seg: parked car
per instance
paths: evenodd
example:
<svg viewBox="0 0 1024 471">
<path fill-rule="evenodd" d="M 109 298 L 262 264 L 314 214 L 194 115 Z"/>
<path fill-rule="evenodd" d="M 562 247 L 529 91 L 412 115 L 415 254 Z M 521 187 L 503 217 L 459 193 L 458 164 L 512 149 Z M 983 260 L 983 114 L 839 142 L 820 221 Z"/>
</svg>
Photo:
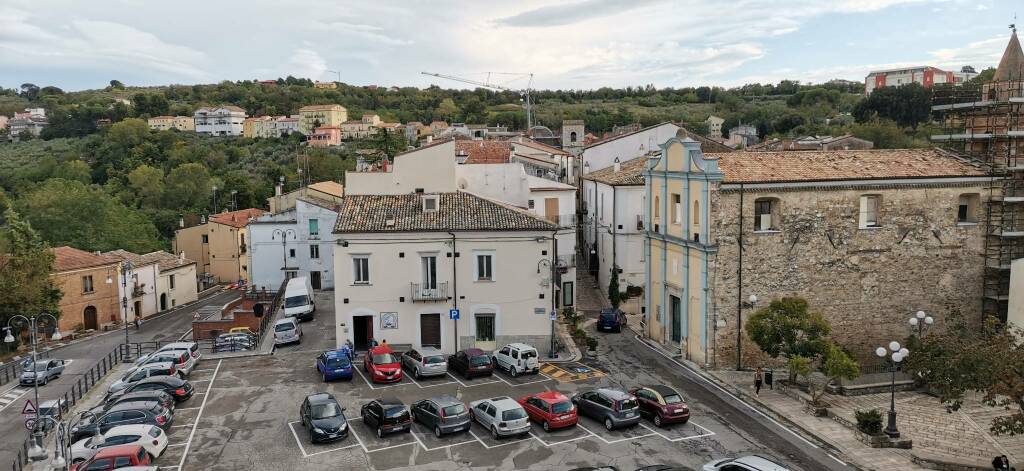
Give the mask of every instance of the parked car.
<svg viewBox="0 0 1024 471">
<path fill-rule="evenodd" d="M 90 459 L 76 465 L 72 465 L 70 471 L 102 471 L 120 469 L 130 466 L 144 466 L 152 464 L 148 453 L 145 448 L 139 445 L 120 445 L 104 448 L 99 451 Z"/>
<path fill-rule="evenodd" d="M 625 427 L 634 426 L 640 422 L 639 405 L 635 397 L 621 390 L 605 388 L 600 388 L 576 394 L 571 401 L 576 405 L 579 414 L 580 414 L 602 422 L 607 430 Z"/>
<path fill-rule="evenodd" d="M 219 352 L 249 351 L 254 349 L 256 345 L 255 337 L 245 333 L 230 333 L 228 334 L 222 334 L 215 339 L 214 343 L 213 352 Z"/>
<path fill-rule="evenodd" d="M 316 357 L 315 366 L 323 381 L 326 382 L 335 379 L 351 379 L 353 375 L 352 355 L 350 350 L 344 347 L 338 350 L 323 352 Z"/>
<path fill-rule="evenodd" d="M 399 399 L 393 397 L 387 397 L 372 401 L 361 407 L 361 415 L 363 422 L 369 427 L 376 429 L 376 433 L 379 439 L 386 434 L 396 432 L 410 432 L 412 420 L 409 410 Z"/>
<path fill-rule="evenodd" d="M 173 415 L 170 410 L 153 401 L 138 401 L 121 403 L 111 408 L 101 415 L 83 417 L 81 421 L 70 429 L 71 441 L 76 442 L 93 435 L 102 434 L 117 426 L 139 424 L 157 426 L 164 429 L 168 429 L 173 421 Z"/>
<path fill-rule="evenodd" d="M 789 469 L 778 463 L 767 458 L 755 455 L 746 456 L 737 458 L 715 460 L 704 465 L 702 471 L 790 471 Z"/>
<path fill-rule="evenodd" d="M 46 385 L 51 380 L 60 377 L 64 370 L 65 366 L 64 360 L 58 359 L 50 359 L 46 360 L 39 360 L 34 363 L 28 362 L 20 375 L 19 382 L 22 385 Z"/>
<path fill-rule="evenodd" d="M 397 355 L 387 345 L 383 345 L 371 348 L 365 356 L 363 364 L 364 370 L 370 377 L 372 382 L 391 383 L 401 381 L 403 376 L 401 364 Z"/>
<path fill-rule="evenodd" d="M 521 397 L 517 401 L 526 411 L 532 421 L 540 423 L 545 431 L 577 425 L 578 419 L 576 408 L 568 397 L 556 391 L 546 391 Z"/>
<path fill-rule="evenodd" d="M 122 389 L 143 379 L 154 376 L 177 376 L 180 378 L 178 370 L 173 363 L 167 362 L 157 362 L 155 363 L 148 363 L 131 369 L 120 378 L 108 387 L 108 392 L 114 392 Z"/>
<path fill-rule="evenodd" d="M 62 398 L 62 399 L 42 401 L 39 405 L 37 414 L 41 417 L 49 417 L 55 420 L 42 420 L 39 424 L 44 434 L 49 432 L 55 425 L 56 421 L 58 421 L 70 411 L 68 401 Z"/>
<path fill-rule="evenodd" d="M 440 350 L 432 347 L 425 347 L 419 350 L 411 349 L 402 354 L 402 366 L 412 371 L 415 379 L 430 376 L 443 376 L 447 374 L 448 367 L 446 358 Z"/>
<path fill-rule="evenodd" d="M 136 367 L 142 366 L 155 363 L 173 363 L 180 376 L 188 376 L 195 366 L 195 361 L 186 350 L 166 350 L 168 351 L 155 352 L 142 359 L 136 361 Z"/>
<path fill-rule="evenodd" d="M 303 426 L 307 429 L 312 443 L 335 441 L 346 438 L 348 434 L 348 423 L 343 413 L 345 409 L 340 405 L 333 395 L 326 393 L 317 393 L 306 397 L 300 407 L 300 420 Z"/>
<path fill-rule="evenodd" d="M 240 333 L 247 334 L 255 338 L 256 333 L 252 331 L 249 327 L 234 327 L 228 330 L 228 334 L 236 334 Z"/>
<path fill-rule="evenodd" d="M 472 418 L 491 432 L 492 438 L 497 439 L 503 437 L 529 434 L 531 427 L 528 414 L 519 403 L 507 396 L 478 400 L 470 403 L 470 413 Z"/>
<path fill-rule="evenodd" d="M 635 471 L 694 471 L 692 468 L 684 466 L 677 466 L 660 464 L 656 464 L 639 468 Z"/>
<path fill-rule="evenodd" d="M 468 348 L 448 357 L 448 368 L 461 374 L 464 378 L 469 379 L 476 376 L 489 376 L 493 374 L 493 368 L 491 356 L 488 352 L 475 348 Z"/>
<path fill-rule="evenodd" d="M 690 419 L 690 410 L 680 394 L 674 389 L 665 385 L 653 385 L 634 388 L 629 392 L 637 398 L 641 416 L 646 417 L 659 427 L 667 424 L 678 423 L 684 424 Z"/>
<path fill-rule="evenodd" d="M 108 393 L 107 399 L 115 398 L 121 395 L 134 392 L 153 390 L 163 391 L 169 394 L 174 398 L 176 402 L 181 402 L 190 398 L 194 392 L 194 388 L 189 382 L 176 377 L 166 376 L 156 376 L 141 380 L 117 392 Z"/>
<path fill-rule="evenodd" d="M 513 343 L 505 346 L 500 349 L 493 354 L 492 359 L 496 367 L 508 371 L 510 375 L 514 377 L 521 373 L 530 372 L 536 375 L 539 371 L 538 351 L 533 347 L 524 343 Z"/>
<path fill-rule="evenodd" d="M 290 317 L 281 319 L 275 322 L 274 329 L 274 341 L 275 345 L 284 345 L 292 343 L 301 343 L 302 331 L 295 318 Z"/>
<path fill-rule="evenodd" d="M 623 326 L 627 326 L 627 319 L 623 311 L 616 308 L 605 308 L 600 311 L 596 325 L 596 329 L 599 331 L 606 331 L 621 332 Z"/>
<path fill-rule="evenodd" d="M 188 350 L 191 356 L 197 364 L 200 362 L 202 355 L 197 342 L 174 342 L 164 345 L 159 350 L 158 348 L 157 353 L 172 350 L 179 350 L 183 349 Z"/>
<path fill-rule="evenodd" d="M 174 397 L 162 390 L 143 390 L 112 397 L 93 407 L 90 412 L 94 414 L 102 414 L 114 406 L 120 403 L 134 401 L 155 401 L 174 412 L 176 405 Z"/>
<path fill-rule="evenodd" d="M 468 409 L 464 403 L 449 395 L 445 395 L 418 401 L 412 404 L 411 409 L 413 420 L 422 424 L 433 430 L 436 437 L 440 437 L 445 434 L 467 431 L 471 428 L 471 421 Z"/>
<path fill-rule="evenodd" d="M 160 427 L 148 425 L 125 425 L 111 428 L 106 433 L 83 439 L 72 444 L 70 461 L 74 464 L 91 458 L 101 449 L 113 446 L 124 445 L 138 445 L 143 447 L 150 456 L 151 460 L 160 457 L 167 447 L 168 443 L 167 435 Z"/>
</svg>

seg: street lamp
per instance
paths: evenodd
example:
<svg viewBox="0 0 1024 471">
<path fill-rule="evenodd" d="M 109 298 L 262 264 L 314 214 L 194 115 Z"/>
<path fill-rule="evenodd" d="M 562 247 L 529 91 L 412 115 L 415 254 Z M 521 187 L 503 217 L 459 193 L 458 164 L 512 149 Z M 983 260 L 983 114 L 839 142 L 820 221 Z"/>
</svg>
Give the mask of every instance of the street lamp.
<svg viewBox="0 0 1024 471">
<path fill-rule="evenodd" d="M 934 319 L 930 316 L 926 315 L 927 314 L 923 311 L 918 310 L 914 317 L 909 318 L 909 323 L 911 327 L 916 327 L 918 331 L 918 338 L 922 338 L 923 336 L 924 329 L 926 326 L 930 326 L 934 323 Z"/>
<path fill-rule="evenodd" d="M 888 424 L 884 431 L 889 437 L 894 439 L 900 437 L 900 433 L 897 428 L 896 420 L 895 401 L 895 374 L 900 364 L 909 354 L 909 350 L 901 347 L 898 342 L 893 341 L 888 344 L 888 350 L 884 347 L 879 347 L 874 351 L 878 357 L 884 359 L 888 357 L 891 362 L 892 379 L 891 382 L 891 400 L 890 409 L 888 413 Z"/>
<path fill-rule="evenodd" d="M 284 271 L 285 279 L 287 279 L 287 250 L 286 246 L 287 240 L 287 236 L 290 232 L 294 241 L 297 237 L 295 230 L 291 229 L 275 229 L 272 233 L 272 240 L 276 240 L 277 236 L 281 235 L 282 251 L 282 260 L 283 262 L 282 271 Z"/>
<path fill-rule="evenodd" d="M 736 347 L 737 349 L 737 360 L 736 367 L 737 371 L 742 371 L 742 309 L 753 309 L 758 301 L 758 297 L 754 294 L 751 294 L 746 301 L 741 303 L 741 308 L 738 312 L 737 327 L 736 325 L 737 333 Z"/>
<path fill-rule="evenodd" d="M 217 194 L 218 188 L 215 184 L 213 187 L 212 185 L 213 199 L 213 214 L 217 214 L 218 213 L 217 208 Z"/>
<path fill-rule="evenodd" d="M 124 360 L 130 359 L 128 319 L 128 304 L 127 279 L 132 276 L 134 267 L 130 260 L 123 260 L 120 265 L 119 263 L 118 270 L 121 276 L 122 292 L 122 300 L 124 331 L 125 335 Z"/>
<path fill-rule="evenodd" d="M 231 196 L 231 201 L 232 211 L 238 210 L 237 209 L 237 202 L 236 198 L 237 194 L 237 190 L 233 190 L 230 192 Z"/>
<path fill-rule="evenodd" d="M 59 331 L 59 327 L 57 318 L 50 314 L 42 313 L 32 317 L 28 317 L 21 315 L 15 315 L 10 318 L 6 329 L 6 334 L 3 341 L 8 344 L 16 342 L 13 333 L 16 321 L 22 324 L 27 324 L 31 332 L 32 361 L 31 366 L 33 375 L 38 375 L 36 368 L 37 354 L 37 339 L 39 331 L 39 320 L 43 318 L 47 318 L 51 319 L 54 328 L 54 332 L 50 339 L 55 340 L 60 340 L 62 336 Z M 45 458 L 46 452 L 42 445 L 43 434 L 38 421 L 33 435 L 35 443 L 28 450 L 29 458 L 35 461 Z M 39 399 L 38 378 L 33 376 L 33 382 L 34 396 L 36 407 L 38 407 Z"/>
</svg>

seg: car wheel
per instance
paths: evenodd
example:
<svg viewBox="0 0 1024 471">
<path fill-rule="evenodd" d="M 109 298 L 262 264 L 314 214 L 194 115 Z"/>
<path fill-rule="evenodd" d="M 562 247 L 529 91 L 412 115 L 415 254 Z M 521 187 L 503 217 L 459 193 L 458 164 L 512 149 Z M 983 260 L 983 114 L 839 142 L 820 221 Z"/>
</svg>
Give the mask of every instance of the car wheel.
<svg viewBox="0 0 1024 471">
<path fill-rule="evenodd" d="M 496 440 L 500 438 L 499 437 L 498 432 L 496 428 L 492 426 L 491 428 L 491 432 L 492 438 Z"/>
<path fill-rule="evenodd" d="M 442 437 L 442 433 L 441 429 L 437 426 L 435 426 L 434 429 L 434 434 L 437 438 L 441 438 Z"/>
<path fill-rule="evenodd" d="M 542 427 L 545 432 L 549 432 L 550 430 L 550 425 L 548 421 L 544 421 L 542 424 Z"/>
<path fill-rule="evenodd" d="M 383 429 L 380 427 L 378 427 L 376 431 L 377 436 L 379 439 L 383 437 Z"/>
<path fill-rule="evenodd" d="M 513 377 L 517 377 L 518 375 L 517 369 L 513 366 L 509 368 L 511 376 Z"/>
<path fill-rule="evenodd" d="M 415 379 L 419 380 L 423 378 L 422 377 L 420 370 L 418 368 L 414 370 L 414 375 Z"/>
<path fill-rule="evenodd" d="M 605 429 L 610 431 L 613 430 L 614 426 L 613 422 L 610 418 L 606 418 L 604 422 Z"/>
<path fill-rule="evenodd" d="M 322 373 L 322 381 L 326 383 L 328 380 L 325 373 Z"/>
<path fill-rule="evenodd" d="M 658 427 L 662 427 L 663 423 L 663 421 L 660 415 L 661 414 L 655 414 L 653 422 Z"/>
</svg>

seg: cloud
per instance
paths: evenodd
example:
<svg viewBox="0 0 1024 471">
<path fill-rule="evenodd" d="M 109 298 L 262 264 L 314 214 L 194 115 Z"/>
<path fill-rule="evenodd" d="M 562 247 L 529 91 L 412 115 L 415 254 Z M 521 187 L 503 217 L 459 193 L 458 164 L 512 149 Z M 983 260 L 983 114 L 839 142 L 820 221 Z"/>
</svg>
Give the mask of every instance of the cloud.
<svg viewBox="0 0 1024 471">
<path fill-rule="evenodd" d="M 382 27 L 373 25 L 365 24 L 352 23 L 340 21 L 334 21 L 326 23 L 314 23 L 313 28 L 342 36 L 349 36 L 349 40 L 358 40 L 362 39 L 368 41 L 367 46 L 371 47 L 383 45 L 386 46 L 400 46 L 411 45 L 415 41 L 400 38 L 387 31 Z"/>
<path fill-rule="evenodd" d="M 998 62 L 1007 44 L 1007 38 L 1004 34 L 988 39 L 972 42 L 963 47 L 953 48 L 943 48 L 929 51 L 929 55 L 938 63 L 934 65 L 946 67 L 979 64 L 994 64 Z"/>
<path fill-rule="evenodd" d="M 541 27 L 562 26 L 611 15 L 616 15 L 645 6 L 658 3 L 663 3 L 667 0 L 633 0 L 625 3 L 620 0 L 585 0 L 573 3 L 562 3 L 541 7 L 494 20 L 496 24 L 503 26 L 520 27 Z"/>
<path fill-rule="evenodd" d="M 328 69 L 327 61 L 315 50 L 309 48 L 307 43 L 307 47 L 295 49 L 292 55 L 281 74 L 316 79 L 321 79 Z"/>
</svg>

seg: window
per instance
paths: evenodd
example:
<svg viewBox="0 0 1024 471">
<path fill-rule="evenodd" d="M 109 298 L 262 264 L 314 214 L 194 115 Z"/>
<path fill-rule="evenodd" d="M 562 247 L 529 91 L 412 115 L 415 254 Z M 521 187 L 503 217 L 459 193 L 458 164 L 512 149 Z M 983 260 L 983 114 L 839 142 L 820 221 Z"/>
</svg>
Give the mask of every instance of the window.
<svg viewBox="0 0 1024 471">
<path fill-rule="evenodd" d="M 173 274 L 169 276 L 169 289 L 175 289 L 175 274 L 174 276 Z"/>
<path fill-rule="evenodd" d="M 201 242 L 204 244 L 208 244 L 209 242 L 208 236 L 207 234 L 203 234 L 201 237 Z"/>
<path fill-rule="evenodd" d="M 370 284 L 370 278 L 368 260 L 367 256 L 353 257 L 353 265 L 354 269 L 353 276 L 354 284 Z"/>
<path fill-rule="evenodd" d="M 318 219 L 309 219 L 308 223 L 309 225 L 309 232 L 310 236 L 318 236 L 319 232 Z"/>
<path fill-rule="evenodd" d="M 570 143 L 573 143 L 577 142 L 577 133 L 574 131 L 570 133 Z"/>
<path fill-rule="evenodd" d="M 423 212 L 436 212 L 438 209 L 438 196 L 435 195 L 423 196 Z"/>
<path fill-rule="evenodd" d="M 978 208 L 980 200 L 980 196 L 976 193 L 970 194 L 962 194 L 959 196 L 957 222 L 961 224 L 973 224 L 978 223 Z"/>
<path fill-rule="evenodd" d="M 693 213 L 692 217 L 694 226 L 699 226 L 701 217 L 699 205 L 699 201 L 694 201 L 693 208 Z"/>
<path fill-rule="evenodd" d="M 83 287 L 82 289 L 83 293 L 90 293 L 94 291 L 93 279 L 94 278 L 90 275 L 82 277 L 82 283 Z"/>
<path fill-rule="evenodd" d="M 562 282 L 562 306 L 574 306 L 574 282 Z"/>
<path fill-rule="evenodd" d="M 299 272 L 292 270 L 288 271 L 285 271 L 285 276 L 286 280 L 289 280 L 293 278 L 296 278 Z"/>
<path fill-rule="evenodd" d="M 432 255 L 421 257 L 422 277 L 423 289 L 437 289 L 436 274 L 436 256 Z"/>
<path fill-rule="evenodd" d="M 779 218 L 777 214 L 779 206 L 778 200 L 773 198 L 757 198 L 754 203 L 754 212 L 755 216 L 754 223 L 754 232 L 765 231 L 779 231 L 777 222 Z"/>
<path fill-rule="evenodd" d="M 289 258 L 295 258 L 295 256 L 296 252 L 294 248 L 290 248 L 292 249 L 289 249 Z"/>
<path fill-rule="evenodd" d="M 653 214 L 654 219 L 656 220 L 660 219 L 660 204 L 659 197 L 655 195 L 654 199 Z"/>
<path fill-rule="evenodd" d="M 531 200 L 528 200 L 528 209 L 535 209 L 535 202 L 533 199 L 529 199 Z"/>
<path fill-rule="evenodd" d="M 320 254 L 319 245 L 317 244 L 312 244 L 309 246 L 310 250 L 310 258 L 313 259 L 318 259 L 320 258 Z"/>
<path fill-rule="evenodd" d="M 476 281 L 493 281 L 493 254 L 476 254 Z"/>
<path fill-rule="evenodd" d="M 672 224 L 680 224 L 682 220 L 682 213 L 681 196 L 678 194 L 672 194 L 671 197 L 673 211 Z"/>
<path fill-rule="evenodd" d="M 864 195 L 860 197 L 859 228 L 870 228 L 881 227 L 879 220 L 879 215 L 881 207 L 881 195 Z"/>
</svg>

